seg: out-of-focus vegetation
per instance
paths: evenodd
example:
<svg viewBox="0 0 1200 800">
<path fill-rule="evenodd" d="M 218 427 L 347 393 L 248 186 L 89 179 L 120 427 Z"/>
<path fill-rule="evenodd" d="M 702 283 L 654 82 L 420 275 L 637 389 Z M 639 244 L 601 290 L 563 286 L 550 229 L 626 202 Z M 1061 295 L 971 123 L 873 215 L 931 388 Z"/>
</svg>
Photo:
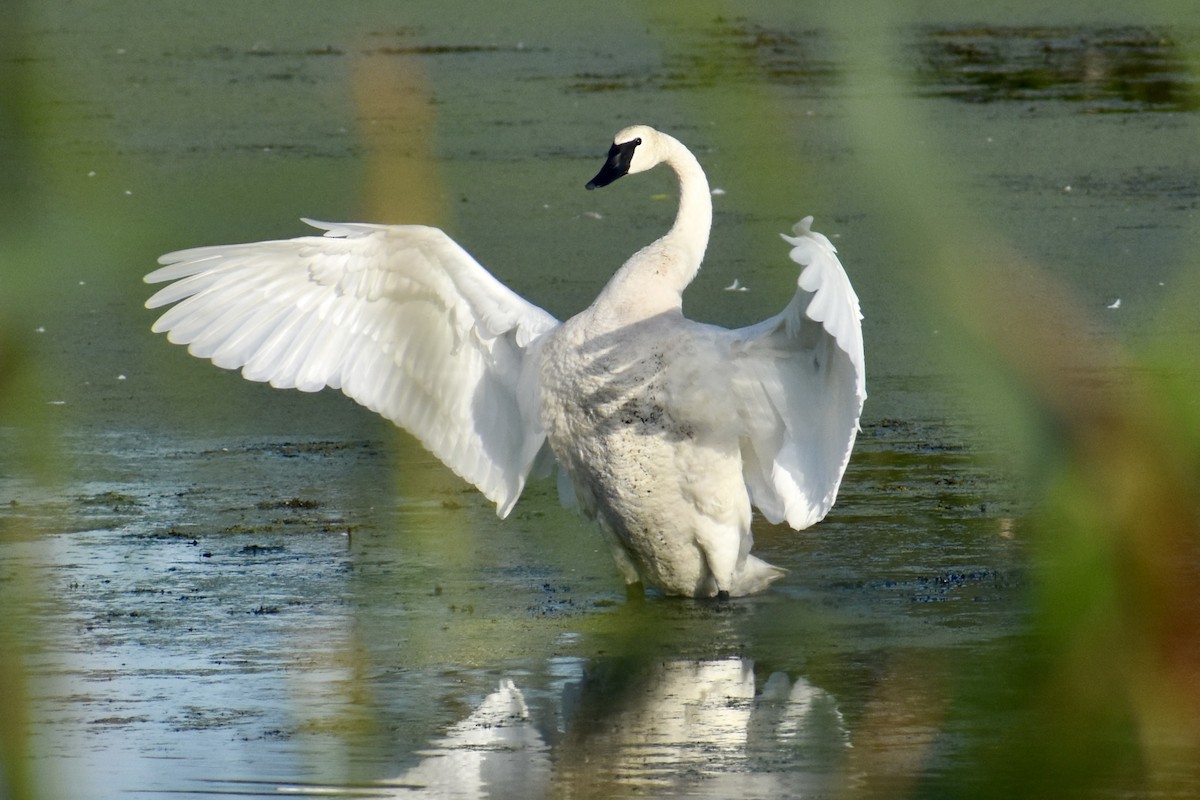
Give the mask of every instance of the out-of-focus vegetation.
<svg viewBox="0 0 1200 800">
<path fill-rule="evenodd" d="M 32 374 L 25 347 L 13 323 L 11 302 L 21 293 L 14 285 L 15 239 L 28 218 L 26 203 L 33 178 L 29 163 L 29 125 L 26 101 L 30 88 L 14 74 L 12 66 L 24 51 L 23 3 L 17 2 L 5 10 L 6 22 L 0 29 L 0 426 L 27 429 L 36 425 L 32 404 L 26 401 Z M 0 572 L 0 629 L 0 797 L 24 800 L 35 796 L 30 769 L 28 692 L 25 671 L 26 628 L 23 616 L 23 599 L 29 588 L 19 575 Z M 7 439 L 7 452 L 0 452 L 0 475 L 8 474 L 20 464 L 33 460 L 27 436 L 16 440 Z M 25 534 L 21 531 L 11 530 L 0 520 L 0 543 Z"/>
<path fill-rule="evenodd" d="M 973 796 L 1060 797 L 1130 792 L 1132 796 L 1182 796 L 1200 784 L 1200 405 L 1200 341 L 1163 338 L 1142 353 L 1095 334 L 1093 317 L 1053 275 L 1052 266 L 1017 256 L 1011 232 L 991 229 L 987 210 L 940 202 L 936 217 L 920 198 L 955 190 L 954 167 L 939 156 L 937 131 L 897 100 L 910 92 L 895 73 L 901 19 L 878 3 L 874 14 L 849 17 L 840 32 L 849 52 L 848 91 L 857 143 L 867 168 L 877 176 L 880 210 L 892 221 L 898 246 L 925 254 L 923 271 L 898 279 L 915 284 L 937 324 L 949 333 L 944 358 L 977 389 L 973 400 L 1003 417 L 1010 442 L 1021 443 L 1037 509 L 1018 529 L 1032 544 L 1030 589 L 1033 609 L 1028 631 L 1012 641 L 1006 657 L 991 666 L 991 690 L 956 698 L 954 686 L 939 687 L 946 714 L 990 715 L 997 721 L 993 734 L 971 744 L 972 757 L 923 787 L 937 794 L 970 784 Z M 1160 313 L 1164 327 L 1200 332 L 1200 284 L 1195 270 L 1182 269 L 1180 286 Z"/>
</svg>

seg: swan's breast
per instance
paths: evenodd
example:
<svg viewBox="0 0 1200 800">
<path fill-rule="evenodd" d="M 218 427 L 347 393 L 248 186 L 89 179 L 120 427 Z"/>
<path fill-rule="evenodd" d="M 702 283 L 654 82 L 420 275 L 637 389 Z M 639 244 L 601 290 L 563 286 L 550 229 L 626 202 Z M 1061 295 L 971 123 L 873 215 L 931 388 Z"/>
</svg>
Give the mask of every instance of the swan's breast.
<svg viewBox="0 0 1200 800">
<path fill-rule="evenodd" d="M 749 504 L 742 475 L 736 419 L 718 354 L 700 327 L 678 318 L 653 320 L 599 333 L 584 320 L 568 320 L 543 351 L 542 413 L 550 444 L 574 485 L 582 507 L 619 539 L 646 578 L 670 591 L 692 594 L 709 573 L 696 540 L 715 528 L 728 533 L 736 550 L 741 533 L 749 527 Z"/>
</svg>

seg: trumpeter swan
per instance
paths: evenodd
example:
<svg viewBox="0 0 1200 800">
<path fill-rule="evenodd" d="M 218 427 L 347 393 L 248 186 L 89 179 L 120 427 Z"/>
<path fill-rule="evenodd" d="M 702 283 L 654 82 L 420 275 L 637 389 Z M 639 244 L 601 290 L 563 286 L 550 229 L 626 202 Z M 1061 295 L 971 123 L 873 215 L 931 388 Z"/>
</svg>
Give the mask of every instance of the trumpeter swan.
<svg viewBox="0 0 1200 800">
<path fill-rule="evenodd" d="M 725 597 L 758 592 L 784 572 L 751 555 L 751 504 L 768 520 L 800 530 L 822 519 L 833 504 L 854 443 L 866 393 L 860 305 L 831 243 L 804 219 L 788 237 L 791 259 L 801 266 L 796 294 L 778 315 L 735 331 L 692 321 L 682 316 L 681 295 L 701 266 L 711 227 L 712 205 L 707 180 L 696 158 L 676 139 L 647 126 L 620 130 L 589 190 L 666 163 L 678 176 L 681 203 L 668 234 L 638 251 L 617 271 L 590 307 L 563 323 L 505 287 L 441 230 L 425 226 L 306 222 L 325 231 L 324 236 L 190 249 L 164 255 L 146 282 L 173 281 L 146 301 L 150 309 L 172 304 L 152 328 L 222 368 L 240 368 L 246 379 L 307 391 L 333 387 L 411 432 L 443 462 L 494 502 L 501 518 L 510 513 L 535 465 L 558 465 L 563 502 L 576 501 L 604 532 L 627 584 L 642 583 L 672 595 Z"/>
</svg>

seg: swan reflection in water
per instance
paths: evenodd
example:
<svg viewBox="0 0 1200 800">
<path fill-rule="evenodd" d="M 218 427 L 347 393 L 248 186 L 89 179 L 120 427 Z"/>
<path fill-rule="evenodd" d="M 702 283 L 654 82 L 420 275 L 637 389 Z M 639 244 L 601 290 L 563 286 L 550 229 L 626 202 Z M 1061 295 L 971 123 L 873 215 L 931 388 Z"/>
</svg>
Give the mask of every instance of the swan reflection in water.
<svg viewBox="0 0 1200 800">
<path fill-rule="evenodd" d="M 623 659 L 584 665 L 575 659 L 560 662 L 561 694 L 549 703 L 530 702 L 513 681 L 505 679 L 465 718 L 424 750 L 419 765 L 366 791 L 370 797 L 434 797 L 443 798 L 550 797 L 561 782 L 570 785 L 569 794 L 602 797 L 629 794 L 648 796 L 779 796 L 836 787 L 850 738 L 834 697 L 800 677 L 794 681 L 777 672 L 758 687 L 751 660 L 733 658 L 707 661 L 685 660 L 632 664 Z M 304 796 L 304 787 L 280 787 L 281 792 Z"/>
</svg>

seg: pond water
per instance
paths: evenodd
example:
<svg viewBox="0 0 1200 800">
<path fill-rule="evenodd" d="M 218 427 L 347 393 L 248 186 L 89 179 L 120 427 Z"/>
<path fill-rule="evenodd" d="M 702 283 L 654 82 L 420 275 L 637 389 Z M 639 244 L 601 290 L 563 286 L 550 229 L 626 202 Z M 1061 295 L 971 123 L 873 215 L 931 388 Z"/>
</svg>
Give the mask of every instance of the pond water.
<svg viewBox="0 0 1200 800">
<path fill-rule="evenodd" d="M 1062 430 L 1039 424 L 1025 380 L 1057 365 L 1046 343 L 1072 342 L 1069 370 L 1087 386 L 1125 387 L 1140 374 L 1126 352 L 1195 342 L 1191 271 L 1200 193 L 1196 10 L 1119 3 L 1106 10 L 1019 2 L 985 10 L 938 3 L 879 5 L 870 15 L 795 2 L 602 4 L 562 11 L 524 0 L 493 6 L 446 3 L 57 3 L 17 3 L 2 65 L 14 132 L 0 153 L 6 174 L 0 388 L 9 407 L 0 421 L 0 595 L 11 617 L 0 631 L 9 686 L 3 735 L 12 797 L 887 797 L 1063 794 L 1195 796 L 1200 790 L 1193 738 L 1146 751 L 1125 717 L 1062 763 L 1014 743 L 1031 731 L 1075 730 L 1038 720 L 1027 682 L 1043 666 L 1031 641 L 1040 588 L 1029 516 L 1061 454 Z M 834 240 L 864 305 L 869 395 L 862 433 L 835 509 L 823 523 L 800 534 L 756 520 L 756 552 L 790 572 L 766 594 L 725 603 L 628 598 L 601 537 L 543 485 L 532 485 L 508 520 L 406 436 L 339 395 L 278 392 L 220 371 L 151 334 L 142 278 L 162 251 L 303 234 L 298 217 L 437 223 L 519 293 L 562 318 L 585 306 L 626 256 L 664 231 L 674 212 L 672 186 L 661 174 L 584 193 L 616 129 L 640 121 L 674 133 L 697 153 L 719 193 L 707 264 L 685 299 L 689 316 L 726 325 L 747 325 L 779 310 L 794 278 L 777 235 L 807 213 Z M 1002 339 L 1011 362 L 991 360 L 974 320 Z M 1033 313 L 1065 327 L 1041 340 L 1028 327 Z M 1004 294 L 954 305 L 989 286 L 1008 286 Z M 959 249 L 921 239 L 935 229 Z"/>
</svg>

